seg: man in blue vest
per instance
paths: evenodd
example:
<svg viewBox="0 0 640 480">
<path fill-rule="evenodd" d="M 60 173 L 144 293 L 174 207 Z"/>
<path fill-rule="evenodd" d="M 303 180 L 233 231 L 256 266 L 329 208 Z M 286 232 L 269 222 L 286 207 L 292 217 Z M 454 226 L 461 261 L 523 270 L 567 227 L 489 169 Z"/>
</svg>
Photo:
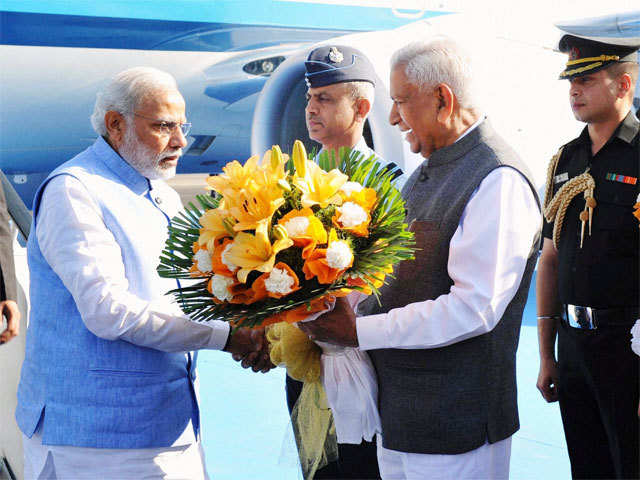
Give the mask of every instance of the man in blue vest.
<svg viewBox="0 0 640 480">
<path fill-rule="evenodd" d="M 508 478 L 511 438 L 519 426 L 517 407 L 515 363 L 521 320 L 538 248 L 540 216 L 535 189 L 527 170 L 478 109 L 474 98 L 470 59 L 452 39 L 439 37 L 405 46 L 392 57 L 390 91 L 394 102 L 389 121 L 406 133 L 413 152 L 421 154 L 426 160 L 409 178 L 403 188 L 408 222 L 416 240 L 415 260 L 402 262 L 394 269 L 394 278 L 380 290 L 380 304 L 372 296 L 359 305 L 357 319 L 349 304 L 338 298 L 335 310 L 301 326 L 313 339 L 368 350 L 377 374 L 382 437 L 378 439 L 378 458 L 382 478 L 405 479 L 447 479 Z"/>
<path fill-rule="evenodd" d="M 260 339 L 247 331 L 230 336 L 228 323 L 193 324 L 164 293 L 177 286 L 175 280 L 160 278 L 156 270 L 171 218 L 182 208 L 178 194 L 163 181 L 173 176 L 191 124 L 185 121 L 185 103 L 171 74 L 149 68 L 134 68 L 118 74 L 98 95 L 91 120 L 98 137 L 93 145 L 52 172 L 34 196 L 33 223 L 28 241 L 31 312 L 15 417 L 23 434 L 26 478 L 207 478 L 199 441 L 199 414 L 195 383 L 195 357 L 190 351 L 201 349 L 222 349 L 244 357 L 260 345 Z M 264 369 L 267 360 L 260 354 L 254 368 Z"/>
</svg>

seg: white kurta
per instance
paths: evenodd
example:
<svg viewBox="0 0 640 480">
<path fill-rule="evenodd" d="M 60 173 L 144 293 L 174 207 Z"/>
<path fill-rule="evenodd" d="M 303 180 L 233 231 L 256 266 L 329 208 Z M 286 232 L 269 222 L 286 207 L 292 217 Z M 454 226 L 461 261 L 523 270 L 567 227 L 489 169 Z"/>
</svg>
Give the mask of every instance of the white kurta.
<svg viewBox="0 0 640 480">
<path fill-rule="evenodd" d="M 99 208 L 79 181 L 67 174 L 52 179 L 44 190 L 35 233 L 43 256 L 70 291 L 88 329 L 102 338 L 121 339 L 142 346 L 172 352 L 223 348 L 229 333 L 229 325 L 225 322 L 193 323 L 175 304 L 164 298 L 148 303 L 129 292 L 119 245 L 98 214 Z M 153 473 L 166 472 L 169 478 L 206 478 L 200 445 L 196 440 L 192 425 L 188 424 L 172 447 L 147 449 L 117 450 L 43 445 L 38 431 L 31 439 L 24 437 L 25 472 L 35 479 L 42 473 L 55 471 L 55 478 L 141 478 Z M 140 238 L 140 242 L 159 240 Z"/>
<path fill-rule="evenodd" d="M 498 168 L 491 172 L 480 184 L 471 196 L 461 217 L 459 225 L 451 240 L 448 262 L 448 273 L 454 283 L 449 293 L 432 300 L 413 303 L 386 313 L 361 317 L 355 321 L 360 350 L 367 350 L 388 348 L 415 349 L 439 348 L 489 332 L 496 326 L 519 287 L 534 240 L 542 221 L 534 195 L 525 178 L 512 168 Z M 457 455 L 411 454 L 384 449 L 378 441 L 381 472 L 392 472 L 382 478 L 474 478 L 480 470 L 474 470 L 469 467 L 475 464 L 482 465 L 485 470 L 495 472 L 495 477 L 508 476 L 510 439 Z M 440 477 L 433 476 L 440 471 Z"/>
</svg>

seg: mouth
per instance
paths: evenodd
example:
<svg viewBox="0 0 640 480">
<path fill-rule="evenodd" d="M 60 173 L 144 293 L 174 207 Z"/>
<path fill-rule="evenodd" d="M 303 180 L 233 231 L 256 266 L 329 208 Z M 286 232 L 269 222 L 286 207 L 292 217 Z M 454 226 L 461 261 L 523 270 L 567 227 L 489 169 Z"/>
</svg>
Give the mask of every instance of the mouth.
<svg viewBox="0 0 640 480">
<path fill-rule="evenodd" d="M 307 123 L 309 127 L 323 126 L 322 125 L 322 123 L 316 120 L 308 119 L 307 118 Z"/>
<path fill-rule="evenodd" d="M 160 166 L 165 167 L 170 167 L 177 166 L 179 159 L 181 155 L 181 152 L 176 152 L 176 153 L 163 156 L 158 162 Z"/>
</svg>

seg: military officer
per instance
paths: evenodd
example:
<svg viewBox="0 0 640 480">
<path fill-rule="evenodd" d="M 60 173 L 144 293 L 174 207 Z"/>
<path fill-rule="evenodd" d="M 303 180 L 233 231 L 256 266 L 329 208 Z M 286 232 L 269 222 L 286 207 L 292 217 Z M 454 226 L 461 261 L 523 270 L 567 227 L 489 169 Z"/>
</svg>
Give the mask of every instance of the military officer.
<svg viewBox="0 0 640 480">
<path fill-rule="evenodd" d="M 629 330 L 638 316 L 639 292 L 639 227 L 632 209 L 639 191 L 640 139 L 640 123 L 632 111 L 634 88 L 638 79 L 637 46 L 619 46 L 566 35 L 560 40 L 559 49 L 570 57 L 559 79 L 569 80 L 569 98 L 575 118 L 587 124 L 580 136 L 563 146 L 552 160 L 547 177 L 543 232 L 544 240 L 537 276 L 537 300 L 540 349 L 540 368 L 537 386 L 545 400 L 552 402 L 559 400 L 573 478 L 639 478 L 638 431 L 639 361 L 629 347 Z M 558 339 L 558 360 L 555 356 L 556 335 Z"/>
<path fill-rule="evenodd" d="M 366 158 L 377 154 L 367 146 L 363 133 L 365 122 L 373 104 L 375 92 L 375 73 L 368 59 L 359 51 L 351 47 L 339 45 L 327 45 L 312 50 L 305 62 L 306 73 L 305 78 L 308 88 L 305 115 L 309 137 L 321 144 L 323 150 L 337 152 L 342 147 L 348 147 L 363 153 Z M 359 445 L 339 444 L 339 459 L 318 470 L 314 478 L 355 478 L 362 479 L 379 478 L 375 440 L 371 442 L 364 441 Z M 302 383 L 287 376 L 286 391 L 289 410 L 291 412 L 301 391 Z"/>
</svg>

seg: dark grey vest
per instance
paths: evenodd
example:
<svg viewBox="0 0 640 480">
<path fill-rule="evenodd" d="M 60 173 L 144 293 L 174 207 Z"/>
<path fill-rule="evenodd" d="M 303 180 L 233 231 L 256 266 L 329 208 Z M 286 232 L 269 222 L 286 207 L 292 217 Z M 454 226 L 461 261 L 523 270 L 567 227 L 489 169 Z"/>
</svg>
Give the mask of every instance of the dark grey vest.
<svg viewBox="0 0 640 480">
<path fill-rule="evenodd" d="M 517 405 L 515 364 L 521 321 L 539 245 L 537 237 L 529 257 L 521 284 L 498 324 L 491 332 L 441 348 L 413 350 L 397 349 L 374 350 L 369 352 L 377 372 L 379 387 L 379 403 L 384 447 L 404 452 L 454 454 L 470 451 L 487 442 L 494 443 L 510 436 L 519 428 Z M 434 299 L 449 292 L 453 282 L 447 271 L 450 242 L 469 198 L 485 177 L 495 168 L 506 167 L 514 168 L 526 177 L 536 198 L 537 194 L 527 170 L 513 150 L 499 137 L 486 119 L 480 126 L 454 144 L 434 152 L 428 162 L 414 172 L 403 189 L 407 210 L 407 221 L 415 234 L 417 250 L 415 260 L 403 262 L 394 271 L 396 279 L 382 289 L 381 306 L 372 297 L 360 307 L 361 314 L 382 313 L 411 303 Z"/>
</svg>

